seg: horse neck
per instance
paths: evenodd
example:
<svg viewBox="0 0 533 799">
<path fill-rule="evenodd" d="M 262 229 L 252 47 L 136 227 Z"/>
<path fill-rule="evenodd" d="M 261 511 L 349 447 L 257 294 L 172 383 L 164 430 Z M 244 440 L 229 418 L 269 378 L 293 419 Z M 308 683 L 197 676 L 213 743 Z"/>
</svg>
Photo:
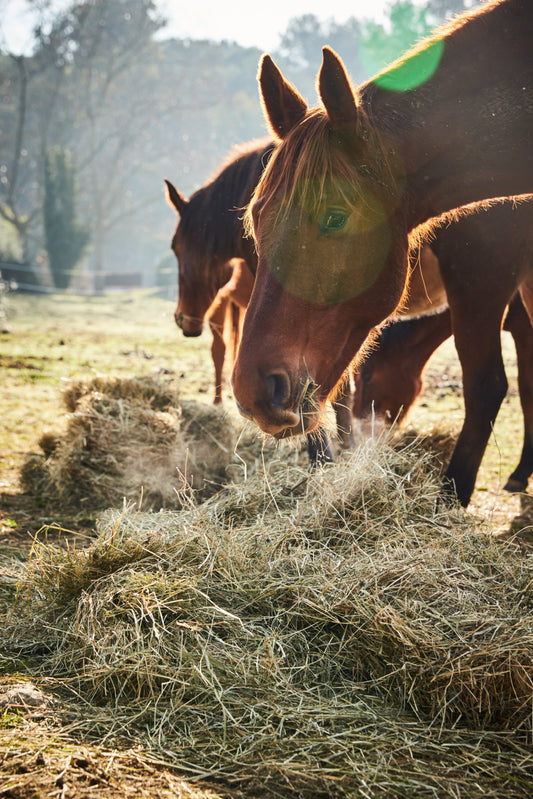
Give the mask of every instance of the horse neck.
<svg viewBox="0 0 533 799">
<path fill-rule="evenodd" d="M 533 179 L 532 116 L 533 59 L 531 55 L 533 36 L 533 10 L 530 0 L 507 0 L 490 4 L 485 10 L 469 15 L 467 24 L 459 23 L 446 27 L 440 63 L 433 75 L 422 86 L 403 93 L 390 91 L 370 82 L 362 91 L 362 100 L 374 125 L 381 133 L 405 174 L 408 201 L 407 220 L 410 228 L 432 217 L 469 203 L 494 197 L 531 192 Z"/>
<path fill-rule="evenodd" d="M 438 313 L 426 316 L 413 321 L 412 338 L 409 349 L 410 356 L 416 364 L 418 369 L 422 370 L 425 365 L 438 346 L 444 342 L 451 334 L 451 318 L 449 308 Z"/>
<path fill-rule="evenodd" d="M 409 372 L 413 374 L 420 374 L 429 359 L 438 346 L 446 340 L 451 334 L 451 322 L 450 313 L 447 309 L 441 312 L 409 319 L 399 318 L 383 329 L 381 347 L 378 351 L 386 362 L 405 364 Z"/>
</svg>

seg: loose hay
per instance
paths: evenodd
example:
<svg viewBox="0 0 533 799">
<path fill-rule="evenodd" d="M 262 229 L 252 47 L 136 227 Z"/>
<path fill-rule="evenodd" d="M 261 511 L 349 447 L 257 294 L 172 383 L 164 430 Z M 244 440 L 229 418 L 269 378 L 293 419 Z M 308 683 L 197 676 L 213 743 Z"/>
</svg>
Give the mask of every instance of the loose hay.
<svg viewBox="0 0 533 799">
<path fill-rule="evenodd" d="M 448 509 L 438 502 L 439 483 L 428 467 L 428 457 L 413 444 L 400 451 L 369 443 L 346 461 L 310 475 L 294 466 L 272 463 L 264 474 L 227 488 L 204 503 L 175 513 L 106 512 L 93 545 L 81 552 L 37 543 L 20 583 L 18 601 L 0 642 L 9 651 L 33 654 L 39 668 L 82 704 L 86 733 L 124 746 L 139 742 L 158 757 L 195 775 L 216 776 L 247 785 L 251 795 L 473 797 L 527 797 L 533 789 L 532 716 L 533 684 L 533 583 L 530 564 L 513 544 L 502 545 L 461 510 Z"/>
<path fill-rule="evenodd" d="M 223 411 L 193 402 L 180 402 L 177 392 L 170 383 L 150 378 L 116 378 L 100 376 L 87 381 L 71 381 L 64 393 L 64 403 L 69 412 L 64 433 L 46 433 L 40 442 L 44 457 L 34 455 L 27 458 L 21 474 L 23 488 L 46 501 L 87 511 L 123 506 L 124 500 L 141 502 L 146 509 L 179 508 L 185 495 L 192 492 L 201 500 L 219 489 L 232 458 L 235 436 L 232 423 Z"/>
</svg>

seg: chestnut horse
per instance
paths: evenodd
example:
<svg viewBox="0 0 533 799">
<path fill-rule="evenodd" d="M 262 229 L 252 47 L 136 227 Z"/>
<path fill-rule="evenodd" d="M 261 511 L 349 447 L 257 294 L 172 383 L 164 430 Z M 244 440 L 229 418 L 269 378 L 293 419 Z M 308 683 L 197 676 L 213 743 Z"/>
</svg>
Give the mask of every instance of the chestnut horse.
<svg viewBox="0 0 533 799">
<path fill-rule="evenodd" d="M 180 217 L 170 245 L 178 260 L 178 300 L 175 316 L 176 323 L 187 337 L 200 336 L 207 317 L 213 336 L 211 352 L 215 370 L 215 404 L 222 402 L 222 373 L 226 351 L 224 331 L 229 314 L 234 347 L 238 338 L 242 309 L 248 304 L 253 278 L 250 269 L 255 273 L 256 255 L 252 242 L 243 236 L 242 216 L 272 150 L 272 141 L 263 140 L 246 145 L 234 151 L 215 177 L 187 199 L 166 179 L 167 200 Z M 217 294 L 222 287 L 227 287 L 212 308 Z M 232 259 L 240 259 L 238 264 Z"/>
<path fill-rule="evenodd" d="M 533 192 L 533 4 L 528 0 L 494 0 L 472 13 L 461 15 L 357 91 L 351 85 L 340 58 L 326 47 L 317 83 L 322 105 L 312 111 L 267 55 L 261 60 L 260 83 L 264 109 L 278 143 L 250 203 L 247 217 L 258 247 L 258 268 L 231 382 L 240 411 L 270 434 L 281 437 L 317 428 L 324 403 L 333 393 L 353 359 L 362 359 L 368 335 L 402 303 L 408 278 L 409 234 L 418 226 L 453 209 L 493 197 Z M 528 313 L 533 318 L 533 274 L 529 265 L 490 271 L 471 263 L 467 275 L 452 270 L 443 276 L 451 312 L 453 332 L 464 376 L 465 421 L 445 476 L 445 488 L 467 506 L 479 465 L 506 388 L 500 337 L 502 319 L 511 297 L 519 288 Z"/>
</svg>

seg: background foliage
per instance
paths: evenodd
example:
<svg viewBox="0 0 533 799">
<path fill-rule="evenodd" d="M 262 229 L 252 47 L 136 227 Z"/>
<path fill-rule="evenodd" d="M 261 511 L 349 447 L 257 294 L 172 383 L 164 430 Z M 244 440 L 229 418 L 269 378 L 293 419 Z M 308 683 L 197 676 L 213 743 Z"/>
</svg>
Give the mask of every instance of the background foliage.
<svg viewBox="0 0 533 799">
<path fill-rule="evenodd" d="M 74 277 L 74 287 L 88 293 L 102 288 L 109 272 L 135 272 L 144 286 L 155 285 L 158 266 L 168 250 L 175 217 L 164 201 L 163 177 L 171 178 L 186 196 L 208 180 L 232 146 L 264 135 L 266 131 L 257 91 L 256 74 L 261 51 L 228 41 L 220 42 L 164 38 L 165 23 L 151 0 L 94 0 L 74 3 L 54 15 L 48 2 L 25 0 L 37 15 L 31 52 L 22 54 L 9 51 L 0 25 L 0 200 L 1 260 L 23 260 L 42 283 L 52 285 L 43 216 L 46 153 L 59 149 L 68 156 L 77 186 L 77 212 L 80 227 L 87 231 L 90 243 Z M 316 100 L 314 85 L 324 43 L 339 51 L 355 83 L 362 82 L 449 16 L 473 4 L 474 0 L 427 0 L 426 4 L 409 0 L 391 2 L 384 22 L 352 18 L 342 25 L 307 14 L 291 20 L 273 57 L 312 105 Z"/>
<path fill-rule="evenodd" d="M 76 218 L 76 189 L 74 172 L 67 154 L 64 150 L 56 150 L 52 155 L 46 154 L 44 166 L 44 192 L 43 215 L 46 248 L 54 287 L 65 289 L 69 287 L 74 270 L 88 242 L 88 232 L 78 225 Z"/>
</svg>

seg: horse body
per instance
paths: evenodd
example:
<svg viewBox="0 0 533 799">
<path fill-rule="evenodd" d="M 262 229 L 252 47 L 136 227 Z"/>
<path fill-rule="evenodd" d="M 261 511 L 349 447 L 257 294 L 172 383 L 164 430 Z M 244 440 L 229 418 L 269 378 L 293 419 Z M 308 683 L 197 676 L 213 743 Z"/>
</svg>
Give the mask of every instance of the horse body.
<svg viewBox="0 0 533 799">
<path fill-rule="evenodd" d="M 404 295 L 408 270 L 409 232 L 433 217 L 467 204 L 498 196 L 524 194 L 533 190 L 533 54 L 533 6 L 526 0 L 497 0 L 445 27 L 394 66 L 354 93 L 340 59 L 326 47 L 318 82 L 323 107 L 309 111 L 296 90 L 287 83 L 268 55 L 263 58 L 259 79 L 266 113 L 279 142 L 257 188 L 249 210 L 258 249 L 257 274 L 232 379 L 235 397 L 242 412 L 267 432 L 280 437 L 314 429 L 320 422 L 320 411 L 354 358 L 360 361 L 375 327 L 396 311 Z M 503 268 L 481 281 L 444 282 L 450 305 L 454 335 L 463 370 L 465 391 L 465 423 L 445 478 L 465 506 L 469 501 L 477 469 L 505 389 L 499 337 L 504 309 L 519 286 L 528 311 L 533 318 L 533 290 L 528 297 L 528 277 Z M 425 71 L 427 79 L 418 86 L 408 83 Z"/>
</svg>

